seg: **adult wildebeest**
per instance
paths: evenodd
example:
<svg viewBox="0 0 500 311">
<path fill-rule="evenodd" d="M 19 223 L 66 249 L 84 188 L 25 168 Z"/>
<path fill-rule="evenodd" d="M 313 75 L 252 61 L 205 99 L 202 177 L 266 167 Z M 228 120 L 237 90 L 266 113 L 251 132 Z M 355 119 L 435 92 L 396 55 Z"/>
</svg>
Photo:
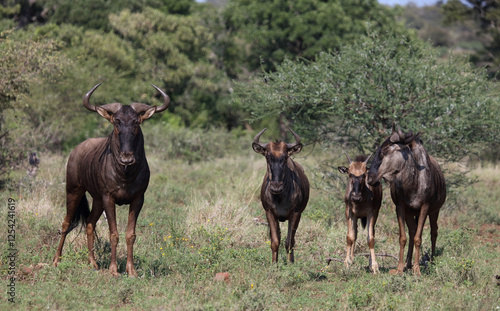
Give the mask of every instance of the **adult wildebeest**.
<svg viewBox="0 0 500 311">
<path fill-rule="evenodd" d="M 383 178 L 390 183 L 391 197 L 396 206 L 396 210 L 399 226 L 399 240 L 400 248 L 397 272 L 401 274 L 404 269 L 404 249 L 407 239 L 405 232 L 405 221 L 408 228 L 410 238 L 406 264 L 408 270 L 412 265 L 412 258 L 413 249 L 415 245 L 415 262 L 412 269 L 416 275 L 420 275 L 420 268 L 419 263 L 422 232 L 426 218 L 429 216 L 431 231 L 432 258 L 435 254 L 435 249 L 438 232 L 437 222 L 440 209 L 446 198 L 446 187 L 444 177 L 436 160 L 427 153 L 418 134 L 414 135 L 411 131 L 403 134 L 398 124 L 397 131 L 393 125 L 392 133 L 380 146 L 376 152 L 368 174 L 368 181 L 369 185 L 376 185 Z"/>
<path fill-rule="evenodd" d="M 280 240 L 280 229 L 278 221 L 283 222 L 288 220 L 288 230 L 286 243 L 287 257 L 290 262 L 294 262 L 294 256 L 295 234 L 300 220 L 301 214 L 304 210 L 307 204 L 309 197 L 309 182 L 303 170 L 302 166 L 290 158 L 291 155 L 298 153 L 302 150 L 302 145 L 300 141 L 300 137 L 290 129 L 295 138 L 296 142 L 291 144 L 286 143 L 282 141 L 278 142 L 271 142 L 264 144 L 259 142 L 260 137 L 266 129 L 266 127 L 255 136 L 252 145 L 254 151 L 265 156 L 267 163 L 267 169 L 261 189 L 261 201 L 266 214 L 270 229 L 270 233 L 272 254 L 272 261 L 277 263 Z"/>
<path fill-rule="evenodd" d="M 348 226 L 346 256 L 345 263 L 347 267 L 351 264 L 354 258 L 354 254 L 355 242 L 357 238 L 357 222 L 360 217 L 364 228 L 368 222 L 367 236 L 367 240 L 370 251 L 369 267 L 374 273 L 378 273 L 378 264 L 375 257 L 374 247 L 375 241 L 375 227 L 381 205 L 382 197 L 382 187 L 380 183 L 376 186 L 372 186 L 366 183 L 367 164 L 370 158 L 365 156 L 357 156 L 353 162 L 346 153 L 347 158 L 349 163 L 349 167 L 338 166 L 339 173 L 348 174 L 349 178 L 344 199 L 346 207 L 345 213 Z"/>
<path fill-rule="evenodd" d="M 56 267 L 59 263 L 66 235 L 77 226 L 79 221 L 85 222 L 88 242 L 89 260 L 94 267 L 98 269 L 93 250 L 95 226 L 104 210 L 106 214 L 110 232 L 111 250 L 111 260 L 109 270 L 114 275 L 118 275 L 116 260 L 116 250 L 119 237 L 117 229 L 115 204 L 121 205 L 130 204 L 127 230 L 126 234 L 127 254 L 126 270 L 129 276 L 137 276 L 133 263 L 133 247 L 136 237 L 135 230 L 137 218 L 143 205 L 145 192 L 149 184 L 150 173 L 144 150 L 144 140 L 140 125 L 144 120 L 149 118 L 156 112 L 162 112 L 168 108 L 170 101 L 170 97 L 157 87 L 152 85 L 163 96 L 164 104 L 159 107 L 134 102 L 130 106 L 114 103 L 98 106 L 90 105 L 89 100 L 92 94 L 100 84 L 91 89 L 84 97 L 83 104 L 88 110 L 96 112 L 113 124 L 113 130 L 107 138 L 93 138 L 86 140 L 80 144 L 72 151 L 68 160 L 66 177 L 67 213 L 62 225 L 62 236 L 53 263 Z M 92 210 L 90 212 L 85 193 L 87 190 L 93 198 Z"/>
</svg>

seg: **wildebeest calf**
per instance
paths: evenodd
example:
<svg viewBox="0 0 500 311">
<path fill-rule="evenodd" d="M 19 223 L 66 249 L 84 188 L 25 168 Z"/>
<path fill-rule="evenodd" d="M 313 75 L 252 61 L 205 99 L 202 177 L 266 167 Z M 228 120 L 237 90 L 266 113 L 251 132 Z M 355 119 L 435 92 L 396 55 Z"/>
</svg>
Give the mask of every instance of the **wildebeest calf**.
<svg viewBox="0 0 500 311">
<path fill-rule="evenodd" d="M 370 158 L 365 156 L 357 156 L 353 162 L 346 153 L 349 164 L 349 167 L 339 166 L 338 169 L 340 173 L 347 174 L 349 177 L 344 199 L 346 207 L 345 212 L 348 227 L 346 255 L 345 263 L 348 268 L 354 258 L 354 250 L 357 237 L 357 223 L 360 217 L 364 228 L 368 222 L 367 236 L 367 240 L 370 251 L 370 257 L 369 264 L 370 268 L 374 273 L 378 273 L 378 264 L 375 257 L 374 247 L 375 241 L 375 227 L 381 205 L 382 197 L 382 188 L 380 184 L 376 186 L 371 186 L 366 183 L 367 164 Z"/>
</svg>

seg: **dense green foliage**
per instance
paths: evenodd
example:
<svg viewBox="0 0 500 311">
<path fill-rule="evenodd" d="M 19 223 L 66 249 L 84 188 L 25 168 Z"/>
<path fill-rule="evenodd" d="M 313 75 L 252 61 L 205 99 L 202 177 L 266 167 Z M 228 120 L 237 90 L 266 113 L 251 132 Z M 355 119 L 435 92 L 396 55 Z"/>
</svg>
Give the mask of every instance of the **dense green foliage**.
<svg viewBox="0 0 500 311">
<path fill-rule="evenodd" d="M 488 82 L 484 72 L 475 70 L 463 59 L 440 60 L 429 46 L 411 37 L 373 34 L 353 45 L 344 47 L 337 53 L 322 53 L 313 61 L 286 61 L 277 68 L 276 72 L 267 73 L 263 79 L 252 84 L 239 83 L 234 91 L 243 107 L 250 107 L 253 121 L 280 115 L 284 117 L 291 126 L 309 140 L 336 147 L 340 144 L 365 152 L 370 152 L 389 135 L 392 124 L 400 124 L 403 129 L 421 132 L 429 152 L 444 159 L 455 161 L 478 149 L 487 147 L 498 139 L 500 121 L 498 116 L 499 106 L 494 96 L 493 84 Z"/>
<path fill-rule="evenodd" d="M 378 4 L 376 0 L 362 0 L 350 1 L 330 0 L 326 1 L 314 0 L 277 0 L 273 1 L 234 0 L 229 2 L 225 13 L 228 28 L 235 32 L 236 36 L 242 37 L 249 43 L 247 61 L 247 66 L 252 70 L 262 67 L 267 70 L 273 69 L 277 66 L 286 58 L 302 57 L 312 60 L 319 52 L 339 49 L 343 45 L 351 43 L 357 38 L 365 34 L 369 27 L 382 31 L 389 30 L 396 32 L 403 32 L 403 28 L 396 23 L 392 11 Z"/>
</svg>

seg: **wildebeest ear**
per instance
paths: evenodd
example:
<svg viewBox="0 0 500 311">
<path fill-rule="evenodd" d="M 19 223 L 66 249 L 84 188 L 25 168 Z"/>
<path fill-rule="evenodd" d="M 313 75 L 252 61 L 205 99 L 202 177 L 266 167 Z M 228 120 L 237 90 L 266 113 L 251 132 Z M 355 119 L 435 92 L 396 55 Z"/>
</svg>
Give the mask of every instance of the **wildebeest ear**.
<svg viewBox="0 0 500 311">
<path fill-rule="evenodd" d="M 291 146 L 288 147 L 288 155 L 290 156 L 294 154 L 299 153 L 302 149 L 303 146 L 300 142 L 299 144 L 295 144 Z"/>
<path fill-rule="evenodd" d="M 96 108 L 96 112 L 100 115 L 105 118 L 112 123 L 112 120 L 113 114 L 108 112 L 107 110 L 99 106 L 95 106 Z"/>
<path fill-rule="evenodd" d="M 141 123 L 146 120 L 150 118 L 156 111 L 156 107 L 151 107 L 151 108 L 145 111 L 144 113 L 140 114 L 140 123 Z"/>
<path fill-rule="evenodd" d="M 266 149 L 265 145 L 262 145 L 258 143 L 254 142 L 253 141 L 252 146 L 253 149 L 256 153 L 263 154 L 265 153 Z"/>
<path fill-rule="evenodd" d="M 348 168 L 344 166 L 339 166 L 338 169 L 339 172 L 343 174 L 348 174 Z"/>
</svg>

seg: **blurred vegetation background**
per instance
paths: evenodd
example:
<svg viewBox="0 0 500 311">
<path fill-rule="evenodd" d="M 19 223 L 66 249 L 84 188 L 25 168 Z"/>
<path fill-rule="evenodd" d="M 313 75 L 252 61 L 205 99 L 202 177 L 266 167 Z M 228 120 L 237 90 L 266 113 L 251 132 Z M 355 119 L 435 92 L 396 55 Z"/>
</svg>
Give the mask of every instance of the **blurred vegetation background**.
<svg viewBox="0 0 500 311">
<path fill-rule="evenodd" d="M 161 100 L 150 84 L 154 83 L 170 95 L 173 103 L 167 112 L 150 120 L 144 130 L 152 134 L 147 144 L 168 157 L 182 157 L 190 162 L 223 155 L 228 142 L 268 126 L 270 137 L 284 138 L 289 127 L 295 129 L 307 144 L 318 143 L 325 149 L 347 148 L 366 153 L 372 152 L 375 145 L 387 136 L 393 123 L 399 123 L 404 130 L 420 131 L 431 153 L 444 160 L 457 161 L 471 155 L 476 159 L 498 160 L 499 111 L 497 74 L 500 69 L 499 1 L 438 1 L 435 5 L 422 7 L 414 5 L 386 7 L 373 0 L 274 0 L 217 0 L 200 3 L 193 0 L 128 0 L 122 1 L 92 0 L 2 0 L 0 9 L 0 181 L 8 180 L 9 171 L 26 161 L 26 153 L 32 151 L 66 153 L 86 138 L 107 135 L 111 125 L 82 108 L 81 97 L 96 83 L 104 82 L 92 99 L 94 104 L 144 102 L 158 105 Z M 231 148 L 245 148 L 236 142 Z"/>
</svg>

